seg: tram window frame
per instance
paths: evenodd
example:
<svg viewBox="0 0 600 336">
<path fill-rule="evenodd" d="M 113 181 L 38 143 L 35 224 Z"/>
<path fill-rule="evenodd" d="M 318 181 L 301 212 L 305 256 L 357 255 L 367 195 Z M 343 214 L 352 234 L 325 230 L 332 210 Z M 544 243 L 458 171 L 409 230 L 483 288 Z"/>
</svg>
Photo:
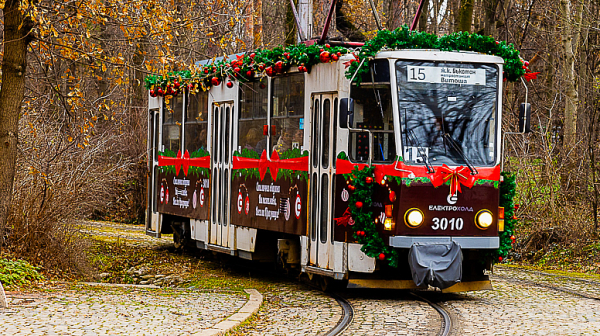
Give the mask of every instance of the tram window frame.
<svg viewBox="0 0 600 336">
<path fill-rule="evenodd" d="M 268 124 L 269 77 L 262 77 L 256 81 L 247 83 L 240 85 L 239 104 L 238 129 L 237 135 L 238 151 L 241 155 L 243 148 L 256 153 L 256 155 L 249 153 L 259 159 L 264 149 L 268 151 L 267 136 L 263 135 L 263 127 Z"/>
<path fill-rule="evenodd" d="M 284 76 L 278 76 L 271 79 L 271 106 L 269 115 L 270 119 L 271 130 L 269 140 L 269 146 L 280 155 L 289 150 L 299 149 L 302 153 L 304 149 L 303 144 L 305 131 L 304 106 L 304 98 L 306 89 L 305 77 L 303 73 L 296 73 Z"/>
<path fill-rule="evenodd" d="M 166 147 L 170 151 L 176 154 L 182 149 L 182 145 L 183 129 L 182 124 L 184 112 L 184 106 L 183 95 L 179 95 L 167 100 L 166 98 L 163 102 L 162 131 L 161 148 L 160 152 L 165 153 Z M 178 136 L 177 140 L 170 140 L 168 136 L 173 135 L 172 129 L 178 129 Z M 176 141 L 177 143 L 175 150 L 173 148 L 172 142 L 167 146 L 167 141 Z"/>
<path fill-rule="evenodd" d="M 358 155 L 362 146 L 366 144 L 365 148 L 369 145 L 369 133 L 362 131 L 349 131 L 348 145 L 349 149 L 349 157 L 352 162 L 367 162 L 371 158 L 372 162 L 385 163 L 393 163 L 398 155 L 398 149 L 395 142 L 394 127 L 394 117 L 391 86 L 389 82 L 377 82 L 373 83 L 367 82 L 359 85 L 353 84 L 350 95 L 354 100 L 354 118 L 352 128 L 370 129 L 373 134 L 373 147 L 376 147 L 377 140 L 382 138 L 386 145 L 387 159 L 383 147 L 379 147 L 379 151 L 375 154 L 375 148 L 366 148 L 369 152 L 362 156 Z M 379 124 L 371 122 L 367 124 L 370 117 L 375 117 L 381 114 L 380 111 L 373 110 L 369 116 L 364 115 L 364 108 L 375 106 L 377 109 L 377 101 L 376 94 L 379 94 L 381 101 L 384 106 L 384 116 Z M 364 98 L 374 100 L 373 104 L 368 103 L 362 104 L 358 94 L 362 94 Z M 384 99 L 386 94 L 389 99 Z M 367 122 L 364 121 L 366 117 Z"/>
<path fill-rule="evenodd" d="M 184 131 L 185 136 L 184 141 L 184 149 L 188 151 L 191 154 L 201 149 L 207 151 L 208 149 L 208 121 L 210 109 L 208 105 L 208 91 L 194 94 L 188 93 L 186 101 Z"/>
</svg>

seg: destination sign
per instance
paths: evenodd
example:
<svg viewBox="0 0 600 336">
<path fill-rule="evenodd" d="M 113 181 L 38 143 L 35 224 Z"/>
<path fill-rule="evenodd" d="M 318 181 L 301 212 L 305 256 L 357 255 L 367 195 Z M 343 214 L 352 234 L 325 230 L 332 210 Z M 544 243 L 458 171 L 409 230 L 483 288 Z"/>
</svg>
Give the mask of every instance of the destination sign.
<svg viewBox="0 0 600 336">
<path fill-rule="evenodd" d="M 407 82 L 420 82 L 442 84 L 452 84 L 475 85 L 486 85 L 486 73 L 485 69 L 474 69 L 466 68 L 444 67 L 414 66 L 407 65 Z"/>
</svg>

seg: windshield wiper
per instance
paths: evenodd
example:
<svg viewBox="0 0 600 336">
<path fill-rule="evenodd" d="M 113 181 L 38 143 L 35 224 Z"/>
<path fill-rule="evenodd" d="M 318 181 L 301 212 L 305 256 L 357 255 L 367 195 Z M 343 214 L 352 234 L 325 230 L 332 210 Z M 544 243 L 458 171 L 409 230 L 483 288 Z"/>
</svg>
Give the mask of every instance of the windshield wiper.
<svg viewBox="0 0 600 336">
<path fill-rule="evenodd" d="M 405 131 L 409 140 L 413 147 L 415 147 L 419 153 L 419 154 L 424 160 L 425 165 L 428 173 L 435 173 L 435 169 L 429 165 L 428 161 L 428 157 L 426 153 L 422 151 L 422 147 L 421 149 L 417 144 L 416 137 L 413 131 L 408 129 L 407 123 L 407 119 L 406 108 L 404 109 Z"/>
<path fill-rule="evenodd" d="M 471 175 L 476 175 L 479 173 L 478 172 L 468 159 L 460 147 L 460 146 L 456 140 L 451 137 L 449 133 L 444 133 L 443 138 L 449 142 L 450 144 L 463 159 L 467 165 L 471 172 Z"/>
</svg>

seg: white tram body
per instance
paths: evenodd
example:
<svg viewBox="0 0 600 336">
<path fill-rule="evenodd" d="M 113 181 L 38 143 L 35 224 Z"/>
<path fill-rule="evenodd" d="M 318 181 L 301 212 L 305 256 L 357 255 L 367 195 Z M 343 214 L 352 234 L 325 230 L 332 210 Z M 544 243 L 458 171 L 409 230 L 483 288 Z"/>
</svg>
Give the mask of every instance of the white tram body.
<svg viewBox="0 0 600 336">
<path fill-rule="evenodd" d="M 478 53 L 431 50 L 380 51 L 372 62 L 371 71 L 358 86 L 346 78 L 346 63 L 352 59 L 351 55 L 342 56 L 338 62 L 318 64 L 308 73 L 293 71 L 271 77 L 262 77 L 246 83 L 233 81 L 233 87 L 222 84 L 196 94 L 183 93 L 167 101 L 164 97 L 149 97 L 149 127 L 148 142 L 149 164 L 147 234 L 156 236 L 173 231 L 175 242 L 251 260 L 271 260 L 305 272 L 348 282 L 351 287 L 415 288 L 406 259 L 409 248 L 416 244 L 458 243 L 464 255 L 463 281 L 452 288 L 459 290 L 488 289 L 491 285 L 482 271 L 491 265 L 483 256 L 500 245 L 498 233 L 502 228 L 498 207 L 498 188 L 501 154 L 502 58 Z M 374 215 L 380 218 L 378 230 L 387 245 L 400 251 L 401 264 L 394 269 L 363 253 L 352 232 L 351 219 L 347 215 L 349 192 L 340 159 L 346 165 L 377 164 L 396 174 L 397 179 L 385 177 L 388 187 L 377 184 L 373 204 Z M 446 185 L 435 187 L 418 177 L 440 169 L 444 165 L 453 170 L 470 160 L 482 182 L 452 195 Z M 468 160 L 443 148 L 444 154 L 436 154 L 436 146 L 446 146 L 432 135 L 443 127 L 457 130 L 443 131 L 458 140 Z M 420 209 L 425 222 L 413 228 L 406 219 L 411 209 Z M 492 225 L 483 229 L 473 217 L 485 210 L 493 217 Z M 352 106 L 353 113 L 350 128 L 341 119 L 348 115 L 348 105 Z M 382 226 L 386 218 L 391 218 L 392 228 Z M 469 278 L 470 261 L 477 265 Z M 387 197 L 393 190 L 398 197 Z"/>
</svg>

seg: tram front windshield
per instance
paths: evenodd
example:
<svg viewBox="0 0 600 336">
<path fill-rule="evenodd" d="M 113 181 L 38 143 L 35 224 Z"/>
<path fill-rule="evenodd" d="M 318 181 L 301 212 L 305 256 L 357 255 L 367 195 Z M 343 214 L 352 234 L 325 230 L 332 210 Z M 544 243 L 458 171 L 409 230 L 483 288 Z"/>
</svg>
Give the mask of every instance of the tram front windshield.
<svg viewBox="0 0 600 336">
<path fill-rule="evenodd" d="M 430 164 L 436 166 L 444 164 L 455 165 L 493 166 L 496 161 L 496 142 L 498 98 L 498 66 L 494 64 L 484 64 L 398 60 L 395 65 L 398 88 L 398 98 L 402 137 L 402 155 L 405 163 L 416 165 Z"/>
</svg>

